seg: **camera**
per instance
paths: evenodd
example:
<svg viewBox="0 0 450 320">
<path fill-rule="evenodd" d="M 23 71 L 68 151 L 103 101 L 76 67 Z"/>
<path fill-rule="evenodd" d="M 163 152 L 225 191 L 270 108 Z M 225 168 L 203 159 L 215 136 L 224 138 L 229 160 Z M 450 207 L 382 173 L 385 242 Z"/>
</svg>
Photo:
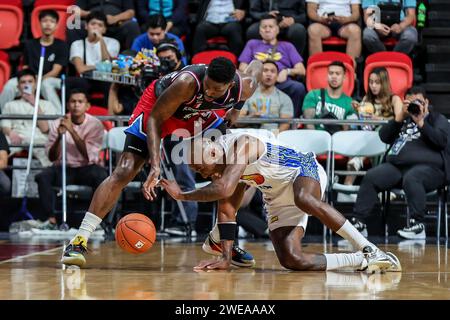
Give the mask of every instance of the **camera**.
<svg viewBox="0 0 450 320">
<path fill-rule="evenodd" d="M 418 100 L 413 100 L 408 106 L 407 111 L 412 115 L 418 116 L 421 112 L 421 106 L 420 108 L 421 102 Z"/>
<path fill-rule="evenodd" d="M 31 84 L 25 84 L 23 88 L 23 93 L 26 94 L 31 95 L 33 92 L 33 88 Z"/>
</svg>

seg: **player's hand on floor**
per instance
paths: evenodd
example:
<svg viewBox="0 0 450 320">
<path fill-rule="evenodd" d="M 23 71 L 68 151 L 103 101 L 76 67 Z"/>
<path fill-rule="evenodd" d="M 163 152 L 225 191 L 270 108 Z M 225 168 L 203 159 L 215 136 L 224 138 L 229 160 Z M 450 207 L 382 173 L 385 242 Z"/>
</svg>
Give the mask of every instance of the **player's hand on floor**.
<svg viewBox="0 0 450 320">
<path fill-rule="evenodd" d="M 203 269 L 212 270 L 225 270 L 229 269 L 231 265 L 230 262 L 221 257 L 219 260 L 215 259 L 205 260 L 201 261 L 198 265 L 194 267 L 194 270 L 205 270 Z"/>
<path fill-rule="evenodd" d="M 174 200 L 183 200 L 182 197 L 182 191 L 177 182 L 173 180 L 162 179 L 159 184 L 159 185 L 163 187 Z"/>
</svg>

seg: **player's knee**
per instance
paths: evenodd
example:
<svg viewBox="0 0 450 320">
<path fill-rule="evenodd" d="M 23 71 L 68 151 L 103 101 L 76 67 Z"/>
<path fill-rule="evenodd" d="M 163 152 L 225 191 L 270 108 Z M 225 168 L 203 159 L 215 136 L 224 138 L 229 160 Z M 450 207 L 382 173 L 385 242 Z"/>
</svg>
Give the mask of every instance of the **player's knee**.
<svg viewBox="0 0 450 320">
<path fill-rule="evenodd" d="M 317 200 L 312 194 L 304 192 L 300 192 L 295 198 L 294 200 L 297 207 L 308 214 L 312 214 L 312 210 L 310 210 L 314 207 Z"/>
<path fill-rule="evenodd" d="M 111 179 L 113 183 L 118 185 L 122 185 L 126 184 L 134 178 L 134 172 L 132 168 L 132 166 L 120 165 L 112 172 Z"/>
<path fill-rule="evenodd" d="M 288 255 L 290 256 L 285 256 L 280 259 L 280 264 L 285 268 L 291 270 L 299 271 L 303 271 L 308 269 L 308 264 L 304 259 L 302 254 L 301 254 L 294 256 Z"/>
</svg>

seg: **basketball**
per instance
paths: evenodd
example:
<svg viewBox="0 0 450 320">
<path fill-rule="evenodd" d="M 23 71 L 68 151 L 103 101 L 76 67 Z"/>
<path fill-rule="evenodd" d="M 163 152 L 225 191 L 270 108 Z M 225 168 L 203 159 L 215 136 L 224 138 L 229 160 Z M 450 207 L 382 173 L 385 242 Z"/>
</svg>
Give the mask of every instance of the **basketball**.
<svg viewBox="0 0 450 320">
<path fill-rule="evenodd" d="M 125 216 L 117 223 L 116 227 L 115 238 L 117 243 L 120 248 L 129 253 L 136 254 L 144 253 L 150 249 L 156 240 L 156 229 L 154 223 L 145 215 L 137 213 L 133 213 Z"/>
</svg>

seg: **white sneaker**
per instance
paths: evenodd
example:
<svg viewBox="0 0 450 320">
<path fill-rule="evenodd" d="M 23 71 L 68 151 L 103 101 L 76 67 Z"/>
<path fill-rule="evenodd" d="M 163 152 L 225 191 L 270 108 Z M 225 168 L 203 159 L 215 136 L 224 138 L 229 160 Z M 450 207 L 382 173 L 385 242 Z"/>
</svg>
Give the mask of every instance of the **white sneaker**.
<svg viewBox="0 0 450 320">
<path fill-rule="evenodd" d="M 367 262 L 367 267 L 359 269 L 365 270 L 369 273 L 384 272 L 391 267 L 393 263 L 392 258 L 382 251 L 375 247 L 365 246 L 362 251 L 364 255 Z"/>
<path fill-rule="evenodd" d="M 426 236 L 425 227 L 423 223 L 419 223 L 414 220 L 415 219 L 410 219 L 410 227 L 406 227 L 402 229 L 397 231 L 397 234 L 403 238 L 412 240 L 415 239 L 426 239 Z"/>
</svg>

